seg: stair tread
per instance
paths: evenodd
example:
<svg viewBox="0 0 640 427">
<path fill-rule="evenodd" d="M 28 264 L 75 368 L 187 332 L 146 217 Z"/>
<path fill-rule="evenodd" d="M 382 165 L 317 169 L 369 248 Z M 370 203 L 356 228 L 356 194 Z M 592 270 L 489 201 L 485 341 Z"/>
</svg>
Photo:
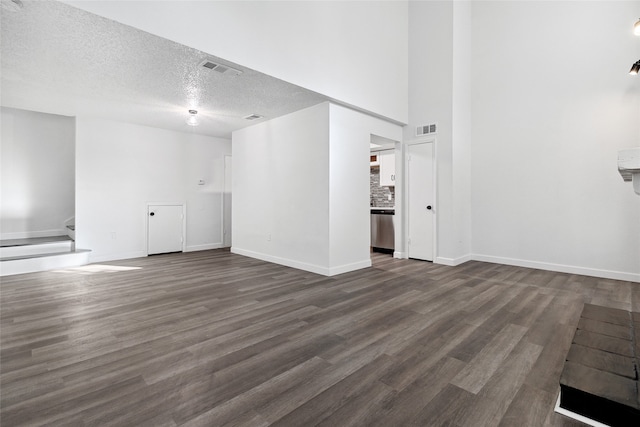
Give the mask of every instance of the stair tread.
<svg viewBox="0 0 640 427">
<path fill-rule="evenodd" d="M 56 243 L 70 241 L 74 241 L 70 236 L 65 235 L 63 236 L 53 236 L 30 238 L 16 239 L 12 239 L 0 240 L 0 247 L 7 247 L 24 246 L 44 244 L 52 243 Z"/>
<path fill-rule="evenodd" d="M 18 256 L 6 257 L 0 258 L 0 262 L 27 259 L 41 258 L 46 257 L 67 255 L 74 254 L 86 253 L 91 251 L 87 249 L 77 249 L 74 251 L 60 252 L 46 253 Z"/>
</svg>

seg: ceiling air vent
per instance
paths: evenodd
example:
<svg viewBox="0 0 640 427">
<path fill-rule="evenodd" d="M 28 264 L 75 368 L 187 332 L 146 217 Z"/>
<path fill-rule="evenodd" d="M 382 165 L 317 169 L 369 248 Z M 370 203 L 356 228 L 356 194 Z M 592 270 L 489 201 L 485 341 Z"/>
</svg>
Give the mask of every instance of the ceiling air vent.
<svg viewBox="0 0 640 427">
<path fill-rule="evenodd" d="M 256 114 L 250 114 L 252 115 L 245 116 L 244 119 L 249 120 L 254 120 L 258 119 L 263 118 L 263 116 Z"/>
<path fill-rule="evenodd" d="M 426 125 L 418 126 L 416 129 L 416 136 L 419 136 L 433 134 L 437 133 L 437 125 L 435 124 L 428 124 L 430 125 Z"/>
<path fill-rule="evenodd" d="M 199 65 L 210 70 L 215 71 L 221 74 L 232 75 L 236 76 L 242 74 L 242 71 L 236 69 L 229 66 L 220 64 L 209 60 L 205 60 Z"/>
</svg>

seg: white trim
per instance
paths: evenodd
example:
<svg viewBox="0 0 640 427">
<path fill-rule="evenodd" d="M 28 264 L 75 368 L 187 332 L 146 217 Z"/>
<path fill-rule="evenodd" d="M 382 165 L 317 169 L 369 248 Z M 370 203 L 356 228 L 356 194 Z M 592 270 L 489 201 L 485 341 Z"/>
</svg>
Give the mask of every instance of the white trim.
<svg viewBox="0 0 640 427">
<path fill-rule="evenodd" d="M 237 254 L 273 263 L 303 270 L 322 275 L 329 276 L 329 268 L 316 265 L 270 255 L 231 246 L 231 252 Z"/>
<path fill-rule="evenodd" d="M 594 427 L 609 427 L 608 425 L 604 424 L 581 415 L 560 407 L 560 392 L 556 401 L 554 411 L 560 414 L 576 420 Z"/>
<path fill-rule="evenodd" d="M 640 283 L 640 274 L 607 270 L 597 269 L 585 267 L 566 265 L 543 262 L 509 258 L 477 254 L 474 254 L 470 256 L 472 260 L 493 263 L 516 266 L 557 272 L 581 275 L 609 279 L 636 282 Z"/>
<path fill-rule="evenodd" d="M 372 265 L 371 259 L 367 259 L 362 261 L 354 263 L 345 264 L 341 266 L 334 267 L 330 267 L 328 276 L 332 276 L 349 272 L 366 268 L 371 267 Z"/>
<path fill-rule="evenodd" d="M 67 235 L 66 229 L 50 229 L 52 230 L 30 231 L 18 232 L 14 232 L 4 233 L 0 234 L 0 240 L 24 239 L 29 238 L 49 237 L 58 236 L 63 236 Z"/>
<path fill-rule="evenodd" d="M 408 257 L 407 253 L 406 252 L 398 251 L 394 251 L 393 254 L 393 258 L 400 259 L 407 259 Z"/>
<path fill-rule="evenodd" d="M 184 252 L 188 252 L 201 251 L 206 250 L 219 249 L 224 247 L 222 242 L 217 243 L 207 244 L 195 245 L 187 246 L 184 251 Z"/>
<path fill-rule="evenodd" d="M 468 254 L 461 257 L 456 258 L 436 257 L 435 257 L 433 263 L 438 264 L 450 266 L 457 266 L 469 261 L 473 259 L 471 254 Z"/>
<path fill-rule="evenodd" d="M 94 263 L 114 261 L 122 260 L 127 259 L 139 258 L 148 257 L 147 253 L 144 251 L 135 251 L 131 252 L 121 253 L 102 255 L 97 255 L 90 254 L 90 263 Z"/>
<path fill-rule="evenodd" d="M 231 252 L 233 253 L 265 261 L 314 273 L 326 276 L 331 276 L 348 272 L 364 268 L 371 267 L 372 264 L 370 259 L 363 260 L 358 262 L 335 267 L 325 267 L 289 259 L 266 254 L 235 247 L 231 246 Z"/>
</svg>

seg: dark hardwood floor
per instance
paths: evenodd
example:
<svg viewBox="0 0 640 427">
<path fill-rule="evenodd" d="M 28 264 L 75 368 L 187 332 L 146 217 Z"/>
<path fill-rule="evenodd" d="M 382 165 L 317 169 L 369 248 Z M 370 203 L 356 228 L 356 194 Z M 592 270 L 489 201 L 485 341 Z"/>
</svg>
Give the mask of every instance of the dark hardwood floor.
<svg viewBox="0 0 640 427">
<path fill-rule="evenodd" d="M 1 426 L 222 426 L 350 426 L 570 426 L 578 423 L 553 412 L 563 362 L 585 302 L 636 311 L 640 310 L 640 284 L 477 262 L 451 267 L 373 254 L 374 267 L 329 278 L 216 250 L 148 257 L 56 272 L 36 273 L 3 278 L 1 282 L 1 409 Z"/>
</svg>

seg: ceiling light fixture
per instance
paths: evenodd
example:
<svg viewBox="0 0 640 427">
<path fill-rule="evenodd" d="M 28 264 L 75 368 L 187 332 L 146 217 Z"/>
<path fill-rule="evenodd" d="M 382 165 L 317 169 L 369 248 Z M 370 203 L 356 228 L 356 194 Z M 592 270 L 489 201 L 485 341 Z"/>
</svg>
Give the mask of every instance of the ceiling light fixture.
<svg viewBox="0 0 640 427">
<path fill-rule="evenodd" d="M 640 36 L 640 19 L 638 19 L 638 20 L 634 25 L 634 34 L 638 36 Z"/>
<path fill-rule="evenodd" d="M 637 60 L 632 66 L 629 72 L 630 75 L 637 75 L 640 70 L 640 60 Z"/>
<path fill-rule="evenodd" d="M 187 120 L 186 121 L 187 124 L 191 126 L 198 126 L 199 124 L 199 122 L 197 116 L 197 110 L 190 109 L 189 111 L 188 109 L 189 115 L 189 116 Z"/>
</svg>

